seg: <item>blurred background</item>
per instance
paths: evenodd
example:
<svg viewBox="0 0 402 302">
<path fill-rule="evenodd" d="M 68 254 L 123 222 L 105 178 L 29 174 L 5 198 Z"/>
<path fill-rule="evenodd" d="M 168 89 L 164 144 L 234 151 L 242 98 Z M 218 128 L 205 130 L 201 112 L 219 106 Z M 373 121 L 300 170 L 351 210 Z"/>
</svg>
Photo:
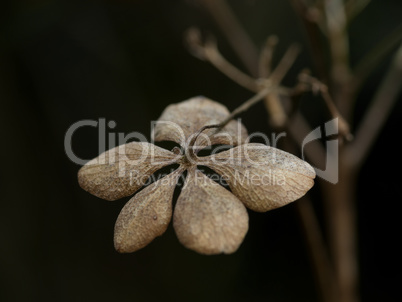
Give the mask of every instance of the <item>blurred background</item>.
<svg viewBox="0 0 402 302">
<path fill-rule="evenodd" d="M 77 172 L 80 166 L 70 161 L 64 152 L 64 136 L 71 124 L 83 119 L 115 121 L 114 133 L 138 131 L 150 138 L 150 122 L 157 119 L 167 105 L 200 95 L 219 101 L 232 110 L 250 97 L 250 93 L 232 82 L 210 65 L 191 56 L 184 45 L 183 34 L 188 27 L 194 26 L 217 36 L 219 48 L 228 59 L 243 68 L 211 17 L 198 1 L 122 1 L 6 1 L 0 13 L 0 135 L 1 141 L 0 198 L 0 301 L 319 301 L 304 239 L 297 214 L 293 204 L 267 213 L 250 213 L 250 227 L 245 241 L 234 255 L 202 256 L 184 248 L 178 241 L 171 225 L 166 233 L 141 251 L 125 255 L 118 254 L 113 247 L 113 229 L 117 215 L 129 197 L 113 202 L 101 200 L 82 190 L 77 184 Z M 402 107 L 400 101 L 395 107 L 365 165 L 359 179 L 358 200 L 359 261 L 361 277 L 360 291 L 363 301 L 397 301 L 402 272 L 397 267 L 402 249 L 397 245 L 400 227 L 398 205 L 402 198 L 398 173 L 402 169 L 398 144 Z M 278 60 L 291 43 L 298 42 L 303 46 L 303 51 L 285 79 L 285 84 L 294 85 L 299 71 L 306 67 L 313 68 L 301 23 L 288 1 L 234 0 L 229 2 L 257 45 L 262 46 L 267 36 L 273 34 L 280 38 L 274 60 Z M 401 22 L 402 2 L 391 0 L 374 0 L 351 25 L 352 62 Z M 98 155 L 98 129 L 84 126 L 73 135 L 72 149 L 79 158 L 90 159 Z M 355 122 L 360 119 L 390 61 L 390 55 L 369 79 L 359 98 L 355 114 Z M 270 135 L 266 113 L 261 103 L 241 116 L 250 133 L 259 131 Z M 306 112 L 319 106 L 317 98 L 303 97 L 302 106 Z M 320 218 L 320 189 L 314 187 L 311 192 Z M 310 120 L 314 128 L 328 117 Z"/>
</svg>

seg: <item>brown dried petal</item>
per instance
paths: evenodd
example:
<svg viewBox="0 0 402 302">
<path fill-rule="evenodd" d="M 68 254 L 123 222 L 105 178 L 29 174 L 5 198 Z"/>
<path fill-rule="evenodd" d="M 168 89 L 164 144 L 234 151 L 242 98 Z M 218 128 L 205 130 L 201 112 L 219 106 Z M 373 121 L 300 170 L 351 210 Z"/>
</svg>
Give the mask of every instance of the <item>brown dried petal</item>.
<svg viewBox="0 0 402 302">
<path fill-rule="evenodd" d="M 175 161 L 176 155 L 171 152 L 148 143 L 140 142 L 132 142 L 127 144 L 116 147 L 105 152 L 96 158 L 90 161 L 81 168 L 78 173 L 78 178 L 80 186 L 85 190 L 98 197 L 108 200 L 115 200 L 132 194 L 140 188 L 146 181 L 151 174 L 163 167 Z"/>
<path fill-rule="evenodd" d="M 166 230 L 170 222 L 172 215 L 172 199 L 178 178 L 184 170 L 177 170 L 147 187 L 131 198 L 121 211 L 118 217 L 115 225 L 114 244 L 117 251 L 123 253 L 128 253 L 136 251 L 146 246 L 157 237 L 162 235 Z"/>
<path fill-rule="evenodd" d="M 235 252 L 241 244 L 248 229 L 248 214 L 243 204 L 230 192 L 206 176 L 201 172 L 194 168 L 189 170 L 185 185 L 177 202 L 174 213 L 173 225 L 179 240 L 186 247 L 202 254 L 217 254 L 222 253 L 229 254 Z"/>
<path fill-rule="evenodd" d="M 263 212 L 283 206 L 303 196 L 314 184 L 315 172 L 313 168 L 306 162 L 291 154 L 281 150 L 260 144 L 246 144 L 202 159 L 206 162 L 204 164 L 223 176 L 229 185 L 233 193 L 249 208 L 258 212 Z"/>
<path fill-rule="evenodd" d="M 175 104 L 170 105 L 166 108 L 157 122 L 153 131 L 153 137 L 155 141 L 174 141 L 185 147 L 188 142 L 190 136 L 194 134 L 204 126 L 208 125 L 217 124 L 223 121 L 230 113 L 226 107 L 219 103 L 204 97 L 200 96 Z M 204 146 L 216 144 L 239 145 L 245 142 L 248 136 L 246 128 L 239 121 L 231 120 L 221 131 L 210 138 L 210 143 L 206 140 L 205 136 L 214 133 L 215 129 L 208 129 L 197 139 L 196 146 Z"/>
</svg>

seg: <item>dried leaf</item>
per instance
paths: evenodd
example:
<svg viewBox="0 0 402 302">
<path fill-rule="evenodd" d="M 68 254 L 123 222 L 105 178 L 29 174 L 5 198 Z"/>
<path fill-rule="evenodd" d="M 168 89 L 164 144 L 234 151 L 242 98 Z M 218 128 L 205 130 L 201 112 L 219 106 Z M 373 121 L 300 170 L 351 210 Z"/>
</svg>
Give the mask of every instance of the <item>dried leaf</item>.
<svg viewBox="0 0 402 302">
<path fill-rule="evenodd" d="M 153 132 L 153 137 L 155 141 L 173 141 L 185 147 L 190 137 L 200 130 L 203 126 L 217 124 L 223 121 L 230 113 L 226 107 L 219 103 L 203 97 L 195 97 L 185 101 L 170 105 L 166 108 L 158 120 Z M 246 128 L 239 121 L 231 120 L 221 131 L 210 138 L 210 142 L 207 141 L 206 136 L 214 133 L 217 129 L 208 129 L 198 138 L 195 146 L 204 146 L 218 144 L 235 145 L 239 145 L 245 142 L 248 136 Z"/>
<path fill-rule="evenodd" d="M 243 204 L 232 194 L 227 190 L 193 167 L 188 173 L 185 185 L 175 207 L 173 225 L 179 240 L 182 244 L 188 248 L 203 254 L 215 254 L 224 253 L 229 254 L 235 252 L 241 244 L 248 229 L 248 214 Z"/>
<path fill-rule="evenodd" d="M 274 148 L 260 144 L 246 144 L 208 157 L 202 158 L 203 164 L 209 167 L 224 177 L 232 191 L 248 208 L 258 212 L 263 212 L 283 206 L 303 196 L 314 184 L 315 172 L 313 168 L 306 162 L 287 152 Z"/>
<path fill-rule="evenodd" d="M 108 200 L 115 200 L 132 194 L 140 188 L 147 181 L 148 177 L 156 171 L 165 166 L 175 162 L 177 156 L 171 152 L 148 143 L 140 142 L 133 142 L 116 147 L 105 152 L 96 158 L 90 161 L 81 168 L 78 173 L 78 178 L 80 186 L 85 190 L 98 197 Z"/>
<path fill-rule="evenodd" d="M 178 178 L 184 170 L 179 169 L 162 178 L 144 189 L 135 195 L 122 209 L 117 219 L 115 226 L 114 242 L 116 250 L 122 253 L 128 253 L 136 251 L 146 246 L 157 237 L 162 235 L 166 230 L 170 222 L 172 215 L 172 201 L 174 190 L 176 186 Z"/>
</svg>

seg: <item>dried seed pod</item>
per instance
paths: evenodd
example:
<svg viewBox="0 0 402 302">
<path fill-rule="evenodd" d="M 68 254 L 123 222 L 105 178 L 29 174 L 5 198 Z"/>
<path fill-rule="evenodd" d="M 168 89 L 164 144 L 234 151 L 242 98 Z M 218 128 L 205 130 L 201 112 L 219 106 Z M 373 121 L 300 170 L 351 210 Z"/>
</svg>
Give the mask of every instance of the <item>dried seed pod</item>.
<svg viewBox="0 0 402 302">
<path fill-rule="evenodd" d="M 229 185 L 233 193 L 249 208 L 255 211 L 263 212 L 283 206 L 303 196 L 314 184 L 315 172 L 313 168 L 306 162 L 287 152 L 261 144 L 256 144 L 252 143 L 243 145 L 229 150 L 203 158 L 203 165 L 207 166 L 223 176 Z"/>
<path fill-rule="evenodd" d="M 158 147 L 152 144 L 141 142 L 132 142 L 127 144 L 116 147 L 103 153 L 83 166 L 78 173 L 78 180 L 81 187 L 85 190 L 98 197 L 108 200 L 115 200 L 132 194 L 144 185 L 150 175 L 161 168 L 174 162 L 178 156 L 167 150 Z"/>
<path fill-rule="evenodd" d="M 170 105 L 166 108 L 158 120 L 153 132 L 153 137 L 155 141 L 173 141 L 185 147 L 189 140 L 189 138 L 204 126 L 208 125 L 217 124 L 223 121 L 230 113 L 226 107 L 221 104 L 204 97 L 195 97 L 185 101 Z M 239 145 L 245 142 L 248 136 L 246 128 L 238 121 L 232 120 L 216 134 L 207 139 L 207 136 L 214 133 L 217 129 L 207 129 L 197 140 L 195 146 L 204 146 L 218 144 L 235 145 Z"/>
<path fill-rule="evenodd" d="M 222 253 L 229 254 L 235 252 L 243 241 L 248 229 L 248 215 L 244 206 L 233 194 L 194 168 L 189 169 L 185 185 L 182 190 L 175 207 L 173 225 L 179 240 L 186 247 L 202 254 L 217 254 Z"/>
<path fill-rule="evenodd" d="M 128 253 L 136 251 L 146 246 L 157 237 L 162 235 L 168 227 L 172 216 L 172 200 L 174 191 L 178 178 L 184 169 L 178 169 L 145 188 L 134 196 L 122 209 L 117 219 L 115 226 L 114 241 L 115 249 L 122 253 Z"/>
<path fill-rule="evenodd" d="M 225 122 L 230 112 L 222 105 L 203 97 L 197 97 L 189 100 L 169 106 L 163 113 L 154 129 L 153 137 L 156 141 L 171 140 L 181 144 L 186 152 L 171 152 L 148 143 L 135 142 L 120 146 L 103 153 L 83 166 L 78 173 L 79 183 L 81 187 L 94 195 L 107 200 L 115 200 L 135 193 L 148 179 L 150 175 L 163 167 L 173 163 L 180 163 L 179 169 L 147 187 L 132 198 L 123 208 L 115 224 L 114 246 L 119 252 L 126 253 L 133 252 L 144 247 L 166 231 L 172 215 L 172 198 L 178 178 L 184 171 L 188 169 L 188 177 L 176 204 L 173 225 L 179 240 L 186 247 L 202 254 L 234 253 L 242 242 L 248 230 L 248 215 L 245 206 L 253 210 L 263 212 L 282 206 L 301 197 L 313 186 L 315 174 L 314 170 L 309 164 L 286 152 L 260 144 L 246 144 L 247 132 L 244 126 L 239 122 L 232 120 L 218 132 L 211 126 Z M 205 165 L 222 175 L 232 189 L 231 193 L 196 169 L 197 165 Z M 197 157 L 198 150 L 212 144 L 241 145 L 232 149 L 206 157 Z M 200 129 L 205 130 L 200 134 Z"/>
</svg>

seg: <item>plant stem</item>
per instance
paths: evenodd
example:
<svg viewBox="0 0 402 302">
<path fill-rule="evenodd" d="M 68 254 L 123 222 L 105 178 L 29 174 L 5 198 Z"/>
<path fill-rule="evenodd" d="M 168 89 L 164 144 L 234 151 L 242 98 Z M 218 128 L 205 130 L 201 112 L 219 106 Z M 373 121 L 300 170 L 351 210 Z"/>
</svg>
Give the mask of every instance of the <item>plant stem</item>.
<svg viewBox="0 0 402 302">
<path fill-rule="evenodd" d="M 341 153 L 339 172 L 339 182 L 335 185 L 321 180 L 323 196 L 326 207 L 327 217 L 326 221 L 329 229 L 330 250 L 336 274 L 336 281 L 339 292 L 339 301 L 344 302 L 354 302 L 359 301 L 358 294 L 358 280 L 357 245 L 357 233 L 355 199 L 356 178 L 357 172 L 344 164 L 344 157 Z"/>
<path fill-rule="evenodd" d="M 354 71 L 353 89 L 358 91 L 360 87 L 365 80 L 386 56 L 393 49 L 401 42 L 402 38 L 402 24 L 401 24 L 381 41 L 362 58 L 355 66 Z"/>
<path fill-rule="evenodd" d="M 276 83 L 280 83 L 294 63 L 297 57 L 300 52 L 300 46 L 297 44 L 292 44 L 287 50 L 280 61 L 276 68 L 274 69 L 269 78 L 274 82 Z"/>
<path fill-rule="evenodd" d="M 344 8 L 342 0 L 325 0 L 325 10 L 328 32 L 328 39 L 330 44 L 330 48 L 332 61 L 332 76 L 335 81 L 340 83 L 345 80 L 343 77 L 349 73 L 349 49 L 348 36 L 346 30 L 346 17 Z"/>
<path fill-rule="evenodd" d="M 261 51 L 259 58 L 259 77 L 262 78 L 268 78 L 271 72 L 272 68 L 272 60 L 275 47 L 278 42 L 278 38 L 275 36 L 269 36 L 267 39 L 263 48 Z"/>
<path fill-rule="evenodd" d="M 210 136 L 215 134 L 221 130 L 224 127 L 232 120 L 240 114 L 246 111 L 251 107 L 256 104 L 263 99 L 272 91 L 273 87 L 266 87 L 249 99 L 237 108 L 221 122 L 219 124 L 207 125 L 198 130 L 196 134 L 194 135 L 189 143 L 189 147 L 190 151 L 190 156 L 195 156 L 193 149 L 193 147 L 199 135 L 205 130 L 213 128 L 218 128 L 215 132 L 210 134 Z"/>
<path fill-rule="evenodd" d="M 247 33 L 238 20 L 231 8 L 225 0 L 202 0 L 202 1 L 209 12 L 221 29 L 227 38 L 234 50 L 252 76 L 257 77 L 258 75 L 257 65 L 258 51 L 254 44 Z"/>
<path fill-rule="evenodd" d="M 310 199 L 305 195 L 302 199 L 295 203 L 302 226 L 304 235 L 306 239 L 310 255 L 310 260 L 314 269 L 316 282 L 320 291 L 321 300 L 327 302 L 338 302 L 335 277 L 331 269 L 330 270 L 331 265 L 329 257 L 320 229 L 313 206 Z"/>
<path fill-rule="evenodd" d="M 354 141 L 347 149 L 348 160 L 352 166 L 359 166 L 363 163 L 380 132 L 381 128 L 384 124 L 398 98 L 402 89 L 401 81 L 402 77 L 402 45 L 401 45 L 395 55 L 390 67 L 378 89 L 372 100 L 371 104 L 366 113 L 356 132 L 356 137 Z"/>
<path fill-rule="evenodd" d="M 306 18 L 308 10 L 309 9 L 306 5 L 303 0 L 291 0 L 292 4 L 301 21 L 303 22 L 304 27 L 310 47 L 310 52 L 318 74 L 320 79 L 324 82 L 328 82 L 328 68 L 325 59 L 324 55 L 325 51 L 323 47 L 321 34 L 320 29 L 316 22 L 312 22 L 312 21 Z"/>
</svg>

